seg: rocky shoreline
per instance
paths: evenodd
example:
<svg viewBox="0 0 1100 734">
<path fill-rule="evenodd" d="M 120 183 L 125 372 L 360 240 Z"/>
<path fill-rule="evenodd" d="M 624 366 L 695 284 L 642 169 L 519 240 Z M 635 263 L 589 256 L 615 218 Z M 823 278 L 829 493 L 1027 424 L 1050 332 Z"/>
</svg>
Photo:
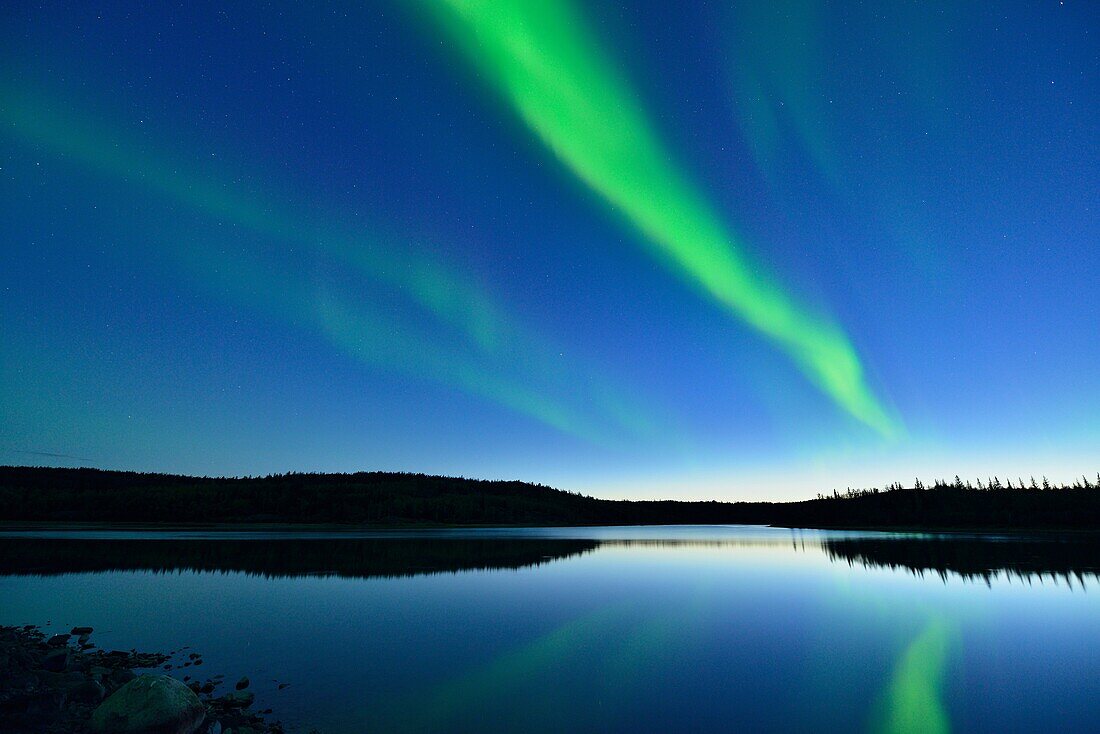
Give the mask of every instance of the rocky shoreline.
<svg viewBox="0 0 1100 734">
<path fill-rule="evenodd" d="M 177 651 L 170 654 L 98 649 L 90 640 L 92 627 L 78 627 L 66 634 L 48 635 L 35 625 L 0 628 L 0 729 L 11 734 L 284 734 L 283 725 L 265 718 L 272 710 L 252 711 L 254 699 L 247 677 L 237 681 L 232 690 L 218 694 L 228 686 L 220 674 L 200 679 L 196 674 L 203 661 L 201 655 L 189 652 L 179 665 L 170 662 Z M 184 667 L 190 670 L 178 678 L 160 673 L 173 669 L 178 675 Z"/>
</svg>

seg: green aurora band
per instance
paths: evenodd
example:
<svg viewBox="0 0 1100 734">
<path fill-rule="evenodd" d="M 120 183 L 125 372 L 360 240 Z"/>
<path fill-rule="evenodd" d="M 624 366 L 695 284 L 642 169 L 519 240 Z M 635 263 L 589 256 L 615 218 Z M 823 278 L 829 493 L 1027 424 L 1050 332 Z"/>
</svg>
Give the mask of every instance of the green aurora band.
<svg viewBox="0 0 1100 734">
<path fill-rule="evenodd" d="M 402 323 L 376 305 L 312 283 L 299 272 L 274 272 L 270 264 L 231 253 L 224 245 L 225 233 L 205 244 L 191 234 L 155 254 L 168 256 L 221 295 L 320 334 L 335 347 L 361 361 L 387 369 L 428 378 L 481 397 L 571 436 L 599 445 L 613 444 L 621 437 L 679 441 L 593 370 L 561 361 L 558 350 L 515 323 L 483 289 L 455 271 L 408 248 L 396 248 L 362 236 L 318 226 L 274 203 L 242 194 L 237 186 L 199 172 L 194 165 L 159 153 L 41 100 L 40 96 L 0 83 L 0 117 L 4 133 L 103 175 L 148 190 L 216 220 L 222 219 L 269 240 L 272 249 L 292 246 L 315 257 L 323 256 L 349 265 L 372 282 L 367 294 L 386 287 L 458 338 L 444 339 L 422 324 Z"/>
<path fill-rule="evenodd" d="M 734 237 L 711 207 L 674 165 L 628 85 L 622 80 L 569 0 L 421 0 L 421 6 L 452 34 L 465 53 L 531 129 L 561 162 L 640 231 L 657 253 L 691 283 L 776 344 L 790 356 L 808 378 L 852 416 L 887 437 L 899 435 L 901 428 L 867 385 L 858 355 L 841 329 L 797 304 L 781 287 L 751 265 Z"/>
</svg>

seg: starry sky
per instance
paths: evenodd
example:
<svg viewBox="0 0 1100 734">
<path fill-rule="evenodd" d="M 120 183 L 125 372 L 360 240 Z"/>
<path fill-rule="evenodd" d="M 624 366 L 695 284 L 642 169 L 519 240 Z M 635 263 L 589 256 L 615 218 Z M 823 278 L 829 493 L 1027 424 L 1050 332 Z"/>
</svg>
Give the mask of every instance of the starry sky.
<svg viewBox="0 0 1100 734">
<path fill-rule="evenodd" d="M 605 497 L 786 499 L 913 478 L 1096 474 L 1100 447 L 1100 42 L 1100 5 L 1079 0 L 985 3 L 823 1 L 670 3 L 557 0 L 375 0 L 323 3 L 21 3 L 0 8 L 0 462 L 235 475 L 290 471 L 397 470 L 534 481 Z"/>
</svg>

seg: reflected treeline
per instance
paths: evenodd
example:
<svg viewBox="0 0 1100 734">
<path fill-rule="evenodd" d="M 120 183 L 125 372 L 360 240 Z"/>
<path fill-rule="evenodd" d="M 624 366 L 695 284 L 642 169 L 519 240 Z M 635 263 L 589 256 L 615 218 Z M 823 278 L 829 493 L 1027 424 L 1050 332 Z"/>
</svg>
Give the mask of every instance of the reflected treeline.
<svg viewBox="0 0 1100 734">
<path fill-rule="evenodd" d="M 832 537 L 827 533 L 811 538 L 793 532 L 790 537 L 703 539 L 440 538 L 436 537 L 342 538 L 163 538 L 152 539 L 0 538 L 0 575 L 47 575 L 116 571 L 174 572 L 178 571 L 239 572 L 270 577 L 333 576 L 356 578 L 398 577 L 475 570 L 521 569 L 600 550 L 701 550 L 736 561 L 737 551 L 772 549 L 778 553 L 823 551 L 831 561 L 947 578 L 953 576 L 989 582 L 1001 575 L 1026 579 L 1049 577 L 1080 587 L 1089 579 L 1100 580 L 1100 536 L 1085 534 L 1074 536 L 912 536 L 879 534 Z"/>
<path fill-rule="evenodd" d="M 989 582 L 1001 576 L 1026 580 L 1048 577 L 1084 587 L 1086 580 L 1100 580 L 1100 537 L 1085 534 L 1075 537 L 1050 537 L 1034 536 L 1017 538 L 957 536 L 823 538 L 821 545 L 831 560 L 857 564 L 870 568 L 885 568 L 907 571 L 917 575 L 935 574 L 945 580 L 950 576 Z"/>
<path fill-rule="evenodd" d="M 792 536 L 791 542 L 777 537 L 767 538 L 703 539 L 660 539 L 656 538 L 610 539 L 600 541 L 600 548 L 683 549 L 713 549 L 719 551 L 728 551 L 740 549 L 759 549 L 776 548 L 780 546 L 798 548 L 800 544 L 804 550 L 806 542 L 799 536 Z M 810 540 L 810 544 L 815 547 L 819 544 L 816 538 Z"/>
<path fill-rule="evenodd" d="M 69 573 L 117 571 L 148 571 L 161 572 L 190 571 L 241 572 L 269 577 L 332 576 L 361 578 L 397 577 L 472 570 L 515 569 L 537 565 L 593 551 L 599 541 L 579 539 L 418 539 L 414 538 L 310 539 L 74 539 L 0 538 L 0 575 L 55 575 Z"/>
</svg>

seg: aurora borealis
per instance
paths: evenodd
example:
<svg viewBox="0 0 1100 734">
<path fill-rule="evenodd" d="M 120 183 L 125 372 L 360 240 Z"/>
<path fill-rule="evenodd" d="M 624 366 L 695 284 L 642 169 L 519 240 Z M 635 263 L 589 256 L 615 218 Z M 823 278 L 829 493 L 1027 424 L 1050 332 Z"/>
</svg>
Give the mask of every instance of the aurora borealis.
<svg viewBox="0 0 1100 734">
<path fill-rule="evenodd" d="M 462 28 L 458 34 L 472 55 L 502 88 L 527 123 L 568 167 L 624 214 L 626 218 L 663 251 L 702 290 L 742 317 L 751 326 L 782 344 L 815 382 L 835 401 L 861 421 L 889 435 L 894 429 L 878 402 L 863 382 L 861 365 L 847 339 L 832 326 L 805 315 L 780 288 L 767 282 L 748 265 L 718 220 L 672 165 L 631 94 L 623 87 L 584 30 L 584 21 L 565 0 L 537 4 L 516 0 L 512 2 L 449 2 Z"/>
<path fill-rule="evenodd" d="M 5 229 L 0 287 L 0 462 L 77 464 L 207 474 L 376 469 L 532 480 L 602 496 L 780 498 L 922 476 L 1046 474 L 1057 481 L 1092 472 L 1100 435 L 1098 251 L 1097 7 L 1088 3 L 1007 3 L 991 9 L 945 3 L 734 3 L 681 8 L 659 3 L 379 0 L 308 7 L 284 3 L 171 7 L 11 3 L 0 12 L 0 198 Z"/>
</svg>

